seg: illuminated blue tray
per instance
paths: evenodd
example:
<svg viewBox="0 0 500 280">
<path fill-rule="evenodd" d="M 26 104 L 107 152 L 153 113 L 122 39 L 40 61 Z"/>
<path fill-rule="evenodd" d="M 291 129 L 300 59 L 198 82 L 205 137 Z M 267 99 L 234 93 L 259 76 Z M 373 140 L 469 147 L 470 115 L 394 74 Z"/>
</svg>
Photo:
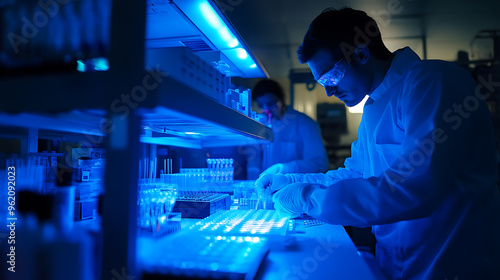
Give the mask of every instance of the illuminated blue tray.
<svg viewBox="0 0 500 280">
<path fill-rule="evenodd" d="M 200 232 L 204 234 L 219 235 L 229 235 L 262 236 L 268 237 L 275 236 L 280 236 L 284 237 L 287 235 L 288 227 L 288 218 L 281 218 L 275 210 L 230 210 L 228 211 L 220 211 L 198 222 L 190 227 L 189 230 Z"/>
<path fill-rule="evenodd" d="M 143 275 L 142 280 L 156 279 L 253 279 L 261 263 L 269 249 L 267 239 L 262 237 L 227 236 L 213 235 L 201 236 L 197 231 L 186 231 L 168 237 L 153 246 L 146 246 L 143 242 L 141 248 Z"/>
</svg>

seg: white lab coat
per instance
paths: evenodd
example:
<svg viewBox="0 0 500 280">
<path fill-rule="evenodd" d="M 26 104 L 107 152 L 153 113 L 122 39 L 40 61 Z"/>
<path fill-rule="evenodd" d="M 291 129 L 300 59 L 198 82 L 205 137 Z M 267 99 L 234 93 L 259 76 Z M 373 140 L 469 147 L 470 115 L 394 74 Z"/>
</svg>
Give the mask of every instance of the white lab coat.
<svg viewBox="0 0 500 280">
<path fill-rule="evenodd" d="M 292 174 L 293 182 L 320 182 L 329 186 L 315 189 L 310 196 L 307 213 L 315 217 L 334 224 L 357 226 L 371 226 L 377 240 L 376 257 L 381 268 L 392 279 L 500 279 L 500 197 L 496 182 L 498 176 L 494 134 L 490 114 L 481 93 L 487 93 L 492 85 L 477 86 L 467 72 L 450 62 L 433 60 L 421 61 L 411 49 L 405 48 L 398 51 L 384 80 L 372 94 L 365 107 L 363 117 L 358 132 L 358 140 L 352 144 L 352 156 L 345 161 L 345 168 L 330 171 L 325 174 Z"/>
<path fill-rule="evenodd" d="M 272 127 L 274 138 L 274 142 L 260 146 L 255 146 L 248 153 L 249 161 L 248 163 L 249 167 L 256 167 L 261 172 L 273 165 L 279 163 L 283 164 L 281 173 L 296 173 L 325 172 L 328 168 L 328 158 L 322 140 L 318 124 L 306 114 L 299 112 L 288 106 L 284 115 L 280 120 L 273 119 Z"/>
</svg>

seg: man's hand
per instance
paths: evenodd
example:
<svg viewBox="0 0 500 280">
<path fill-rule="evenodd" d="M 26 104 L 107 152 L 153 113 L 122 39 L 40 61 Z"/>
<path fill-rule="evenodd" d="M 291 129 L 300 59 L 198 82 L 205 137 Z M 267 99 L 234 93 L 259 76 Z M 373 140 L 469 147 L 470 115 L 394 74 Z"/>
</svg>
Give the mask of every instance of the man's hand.
<svg viewBox="0 0 500 280">
<path fill-rule="evenodd" d="M 308 209 L 309 198 L 311 193 L 316 187 L 325 187 L 318 184 L 302 183 L 297 183 L 290 184 L 284 188 L 274 194 L 273 198 L 274 206 L 276 210 L 281 217 L 287 217 L 292 218 L 300 216 L 302 213 L 306 213 Z"/>
<path fill-rule="evenodd" d="M 255 190 L 259 197 L 264 197 L 265 194 L 272 194 L 277 191 L 283 188 L 290 183 L 290 181 L 288 177 L 287 177 L 283 174 L 265 174 L 255 181 Z"/>
</svg>

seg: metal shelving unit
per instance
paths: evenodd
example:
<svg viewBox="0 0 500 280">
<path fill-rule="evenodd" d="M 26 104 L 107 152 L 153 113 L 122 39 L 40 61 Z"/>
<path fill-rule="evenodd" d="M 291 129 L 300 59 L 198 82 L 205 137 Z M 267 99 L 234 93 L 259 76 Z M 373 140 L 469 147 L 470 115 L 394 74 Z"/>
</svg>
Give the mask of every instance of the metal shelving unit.
<svg viewBox="0 0 500 280">
<path fill-rule="evenodd" d="M 147 90 L 147 97 L 131 106 L 123 99 L 123 95 L 131 94 L 132 89 L 143 84 L 145 76 L 150 75 L 144 67 L 145 44 L 152 43 L 145 38 L 146 23 L 153 1 L 139 0 L 112 1 L 111 15 L 109 62 L 110 70 L 105 72 L 63 73 L 0 78 L 0 85 L 4 98 L 0 105 L 0 127 L 29 127 L 32 136 L 37 136 L 37 129 L 45 129 L 69 133 L 93 134 L 107 137 L 107 153 L 103 210 L 103 242 L 102 279 L 111 279 L 117 275 L 138 275 L 136 269 L 136 224 L 137 176 L 140 142 L 198 148 L 205 147 L 253 144 L 257 141 L 273 141 L 272 130 L 252 119 L 217 102 L 204 94 L 168 77 L 164 77 L 157 87 Z M 155 13 L 155 23 L 160 25 L 161 18 Z M 167 1 L 155 1 L 167 5 L 171 4 Z M 36 145 L 30 143 L 31 149 L 36 149 Z"/>
</svg>

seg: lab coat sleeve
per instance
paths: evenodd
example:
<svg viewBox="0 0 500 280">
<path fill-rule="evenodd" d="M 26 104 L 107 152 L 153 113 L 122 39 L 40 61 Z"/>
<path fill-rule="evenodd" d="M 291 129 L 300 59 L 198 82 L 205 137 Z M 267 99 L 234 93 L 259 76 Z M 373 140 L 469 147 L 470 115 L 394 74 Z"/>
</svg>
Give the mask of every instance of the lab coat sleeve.
<svg viewBox="0 0 500 280">
<path fill-rule="evenodd" d="M 358 178 L 363 176 L 363 154 L 359 140 L 355 140 L 351 146 L 351 157 L 347 158 L 344 163 L 344 167 L 339 168 L 335 170 L 331 170 L 325 173 L 326 174 L 321 173 L 313 174 L 315 173 L 303 174 L 289 174 L 292 181 L 292 183 L 300 182 L 309 183 L 319 183 L 325 185 L 329 185 L 340 180 L 352 178 Z M 362 129 L 360 129 L 358 133 L 361 133 Z"/>
<path fill-rule="evenodd" d="M 447 192 L 457 186 L 453 181 L 457 176 L 458 165 L 463 160 L 461 150 L 466 149 L 474 131 L 472 118 L 462 118 L 460 127 L 456 128 L 444 115 L 455 104 L 462 104 L 468 93 L 474 92 L 474 84 L 470 78 L 465 76 L 452 77 L 417 68 L 406 80 L 398 102 L 398 108 L 401 112 L 402 127 L 406 135 L 402 145 L 403 151 L 401 155 L 387 170 L 377 177 L 344 179 L 335 182 L 327 187 L 316 188 L 310 194 L 305 210 L 309 215 L 333 224 L 360 226 L 371 226 L 427 217 L 432 213 Z"/>
<path fill-rule="evenodd" d="M 294 136 L 300 143 L 302 150 L 296 152 L 302 155 L 300 159 L 282 163 L 283 167 L 282 173 L 304 173 L 325 172 L 328 168 L 328 159 L 324 145 L 321 136 L 320 130 L 318 124 L 313 120 L 308 117 L 303 116 L 297 124 L 298 126 L 297 131 L 299 135 Z"/>
</svg>

